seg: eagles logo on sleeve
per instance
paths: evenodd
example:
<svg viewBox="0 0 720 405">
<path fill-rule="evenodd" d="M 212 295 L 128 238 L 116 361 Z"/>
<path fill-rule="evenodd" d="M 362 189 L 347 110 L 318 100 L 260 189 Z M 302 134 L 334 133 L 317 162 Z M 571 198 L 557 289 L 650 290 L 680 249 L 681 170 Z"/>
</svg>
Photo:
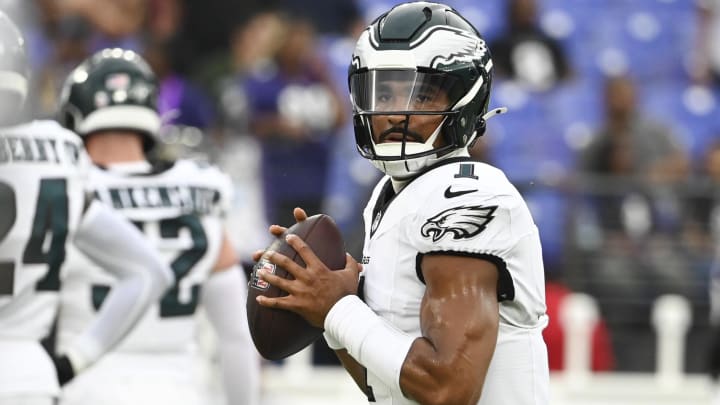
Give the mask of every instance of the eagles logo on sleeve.
<svg viewBox="0 0 720 405">
<path fill-rule="evenodd" d="M 426 221 L 421 228 L 421 235 L 426 238 L 432 238 L 432 242 L 436 242 L 449 234 L 454 240 L 471 238 L 482 232 L 490 221 L 494 218 L 493 214 L 498 207 L 496 206 L 479 206 L 461 206 L 448 209 L 441 212 Z"/>
</svg>

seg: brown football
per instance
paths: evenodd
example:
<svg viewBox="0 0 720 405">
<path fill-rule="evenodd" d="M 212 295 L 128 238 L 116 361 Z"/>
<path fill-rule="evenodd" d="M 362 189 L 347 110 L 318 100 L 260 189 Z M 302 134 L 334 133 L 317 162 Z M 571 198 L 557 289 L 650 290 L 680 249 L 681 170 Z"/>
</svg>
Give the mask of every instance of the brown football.
<svg viewBox="0 0 720 405">
<path fill-rule="evenodd" d="M 257 304 L 256 298 L 259 294 L 268 297 L 285 297 L 287 293 L 274 286 L 270 285 L 258 277 L 258 269 L 263 268 L 278 276 L 288 279 L 293 278 L 286 270 L 261 257 L 254 267 L 250 278 L 247 302 L 247 312 L 250 332 L 256 348 L 263 357 L 270 360 L 279 360 L 296 353 L 312 343 L 321 336 L 322 330 L 311 325 L 300 316 L 289 311 L 264 307 Z M 345 248 L 341 233 L 332 218 L 323 214 L 317 214 L 288 228 L 285 234 L 294 234 L 303 239 L 326 266 L 333 270 L 344 269 L 346 260 Z M 305 263 L 297 252 L 285 242 L 284 234 L 276 240 L 266 249 L 283 254 L 304 267 Z"/>
</svg>

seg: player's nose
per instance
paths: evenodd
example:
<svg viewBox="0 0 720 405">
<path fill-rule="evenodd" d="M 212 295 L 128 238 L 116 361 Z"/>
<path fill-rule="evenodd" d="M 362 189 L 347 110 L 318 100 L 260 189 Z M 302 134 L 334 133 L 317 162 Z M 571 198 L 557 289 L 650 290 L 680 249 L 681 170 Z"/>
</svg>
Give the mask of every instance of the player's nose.
<svg viewBox="0 0 720 405">
<path fill-rule="evenodd" d="M 388 115 L 386 116 L 387 122 L 391 124 L 391 126 L 395 127 L 404 124 L 407 119 L 407 115 L 401 114 L 394 114 L 392 115 Z"/>
</svg>

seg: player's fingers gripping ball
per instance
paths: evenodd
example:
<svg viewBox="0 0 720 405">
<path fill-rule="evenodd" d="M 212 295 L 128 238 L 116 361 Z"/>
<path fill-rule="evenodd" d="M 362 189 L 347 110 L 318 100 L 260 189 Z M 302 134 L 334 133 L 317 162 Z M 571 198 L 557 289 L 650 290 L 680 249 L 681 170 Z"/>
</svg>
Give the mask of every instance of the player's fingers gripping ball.
<svg viewBox="0 0 720 405">
<path fill-rule="evenodd" d="M 249 284 L 247 307 L 249 327 L 254 344 L 261 355 L 269 360 L 279 360 L 298 352 L 322 336 L 322 329 L 314 327 L 299 315 L 293 312 L 276 308 L 265 307 L 258 304 L 256 298 L 261 295 L 270 298 L 287 297 L 288 293 L 279 287 L 288 287 L 283 282 L 294 279 L 293 275 L 280 265 L 276 264 L 269 260 L 268 255 L 276 253 L 285 256 L 295 263 L 304 268 L 306 264 L 300 255 L 285 239 L 286 234 L 296 234 L 310 247 L 319 260 L 332 270 L 342 270 L 346 263 L 345 247 L 341 233 L 330 216 L 322 214 L 309 217 L 295 224 L 271 244 L 255 265 Z M 260 276 L 262 272 L 276 276 L 272 285 Z"/>
</svg>

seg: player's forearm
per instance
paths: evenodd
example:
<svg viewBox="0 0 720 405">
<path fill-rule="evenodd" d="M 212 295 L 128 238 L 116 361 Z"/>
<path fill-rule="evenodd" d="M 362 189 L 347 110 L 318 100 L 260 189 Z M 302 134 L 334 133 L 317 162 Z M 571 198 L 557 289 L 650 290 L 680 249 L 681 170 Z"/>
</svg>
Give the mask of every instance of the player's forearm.
<svg viewBox="0 0 720 405">
<path fill-rule="evenodd" d="M 476 404 L 480 398 L 487 369 L 479 372 L 477 365 L 468 359 L 468 355 L 461 352 L 447 353 L 439 353 L 437 348 L 427 339 L 416 339 L 403 365 L 400 376 L 400 385 L 404 395 L 420 403 L 431 405 L 436 404 Z M 489 364 L 493 352 L 491 348 L 487 354 L 487 363 Z"/>
<path fill-rule="evenodd" d="M 142 316 L 147 308 L 158 300 L 174 280 L 171 271 L 163 261 L 159 254 L 150 248 L 141 233 L 124 218 L 99 202 L 94 202 L 86 211 L 75 235 L 75 245 L 94 262 L 117 277 L 119 282 L 114 286 L 93 322 L 68 347 L 64 348 L 76 372 L 95 362 L 104 353 L 109 350 L 125 336 Z"/>
<path fill-rule="evenodd" d="M 404 360 L 415 338 L 396 328 L 376 314 L 356 296 L 350 295 L 343 298 L 334 305 L 328 313 L 324 322 L 325 332 L 332 341 L 336 342 L 335 347 L 345 347 L 349 355 L 393 389 L 400 390 L 400 373 Z"/>
<path fill-rule="evenodd" d="M 69 359 L 76 373 L 91 365 L 123 339 L 142 316 L 150 303 L 154 302 L 159 298 L 159 294 L 154 294 L 147 286 L 150 282 L 147 275 L 138 275 L 140 274 L 121 279 L 110 291 L 97 316 L 89 326 L 62 351 Z"/>
<path fill-rule="evenodd" d="M 345 349 L 334 350 L 338 358 L 346 370 L 350 375 L 360 389 L 363 393 L 367 393 L 366 369 L 360 364 L 351 356 L 348 353 Z"/>
<path fill-rule="evenodd" d="M 260 369 L 259 359 L 255 351 L 250 335 L 245 307 L 247 294 L 247 283 L 239 266 L 235 265 L 227 269 L 213 273 L 204 286 L 202 301 L 208 317 L 218 337 L 218 347 L 220 354 L 225 393 L 228 404 L 246 404 L 251 405 L 259 403 Z"/>
<path fill-rule="evenodd" d="M 449 338 L 438 337 L 433 343 L 427 338 L 416 338 L 399 330 L 377 315 L 356 297 L 345 297 L 331 309 L 325 322 L 326 333 L 340 345 L 346 347 L 349 355 L 391 388 L 401 391 L 404 396 L 424 404 L 473 404 L 478 401 L 497 338 L 497 323 L 493 324 L 490 316 L 487 323 L 474 322 L 472 329 L 467 330 L 473 339 L 472 348 L 458 344 L 457 340 L 465 340 L 464 334 Z M 362 390 L 365 385 L 364 376 L 358 381 L 358 368 L 363 369 L 361 365 L 349 367 L 344 364 Z"/>
</svg>

